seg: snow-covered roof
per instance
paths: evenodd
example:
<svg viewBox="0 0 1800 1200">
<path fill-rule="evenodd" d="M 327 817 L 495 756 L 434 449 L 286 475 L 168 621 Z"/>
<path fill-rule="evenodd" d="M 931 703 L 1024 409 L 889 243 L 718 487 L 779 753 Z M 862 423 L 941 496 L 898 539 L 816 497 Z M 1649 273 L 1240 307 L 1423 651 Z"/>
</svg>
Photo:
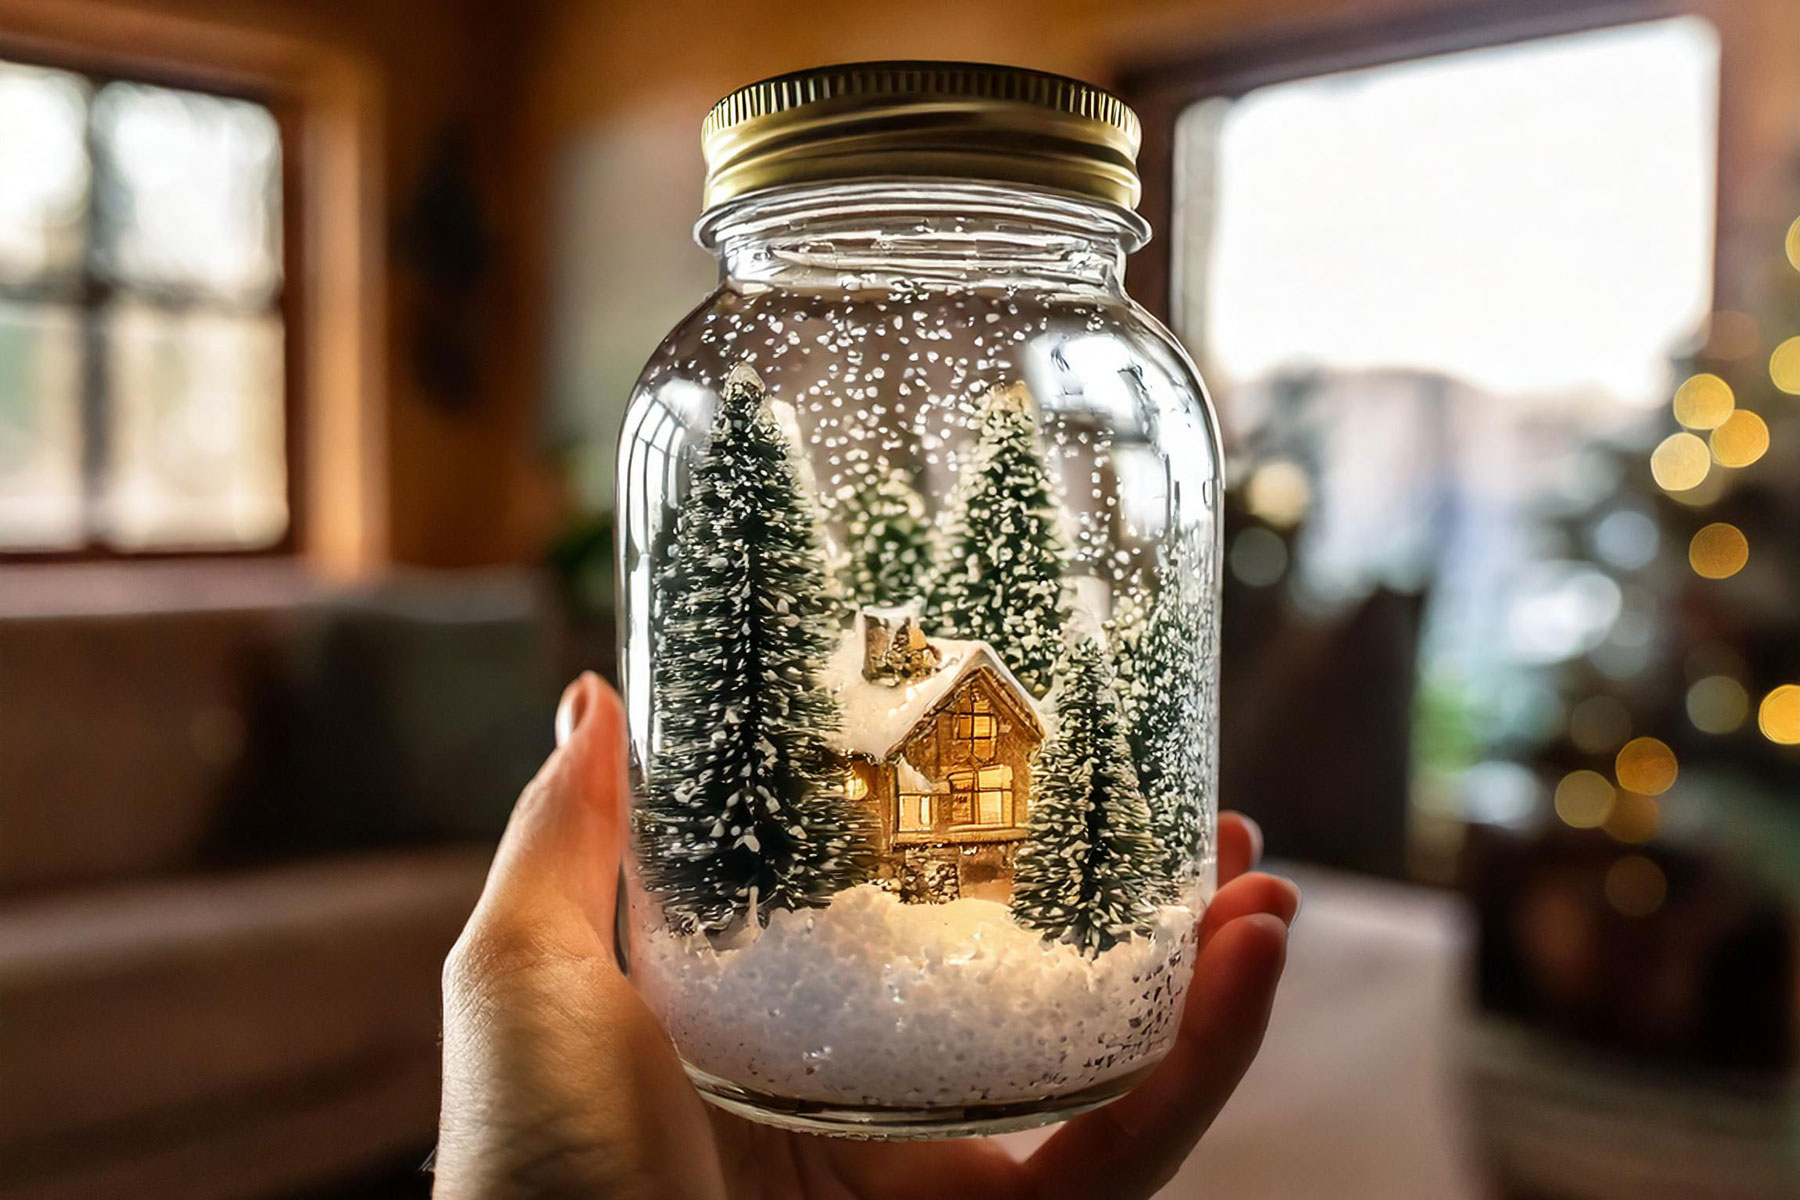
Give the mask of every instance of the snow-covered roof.
<svg viewBox="0 0 1800 1200">
<path fill-rule="evenodd" d="M 820 682 L 835 695 L 841 710 L 841 724 L 834 742 L 839 750 L 883 761 L 898 753 L 922 719 L 952 694 L 969 675 L 984 668 L 994 672 L 1018 702 L 1042 723 L 1043 717 L 1029 694 L 985 641 L 931 638 L 930 642 L 942 655 L 941 665 L 932 675 L 914 681 L 870 680 L 862 674 L 865 660 L 864 623 L 860 617 L 821 671 Z"/>
</svg>

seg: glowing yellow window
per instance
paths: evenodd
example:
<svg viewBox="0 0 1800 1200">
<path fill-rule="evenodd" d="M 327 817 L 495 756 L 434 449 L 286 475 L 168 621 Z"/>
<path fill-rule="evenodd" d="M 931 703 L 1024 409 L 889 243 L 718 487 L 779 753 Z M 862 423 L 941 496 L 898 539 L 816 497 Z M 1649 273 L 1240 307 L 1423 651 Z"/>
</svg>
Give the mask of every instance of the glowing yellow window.
<svg viewBox="0 0 1800 1200">
<path fill-rule="evenodd" d="M 1002 764 L 982 768 L 978 771 L 976 796 L 977 824 L 999 826 L 1009 823 L 1012 797 L 1012 771 L 1010 766 Z"/>
<path fill-rule="evenodd" d="M 901 831 L 913 831 L 930 830 L 932 823 L 931 796 L 927 794 L 903 793 L 900 797 L 900 820 L 899 827 Z"/>
<path fill-rule="evenodd" d="M 959 704 L 954 716 L 953 738 L 966 746 L 971 759 L 978 762 L 987 760 L 993 756 L 998 728 L 997 720 L 987 699 L 970 690 Z"/>
</svg>

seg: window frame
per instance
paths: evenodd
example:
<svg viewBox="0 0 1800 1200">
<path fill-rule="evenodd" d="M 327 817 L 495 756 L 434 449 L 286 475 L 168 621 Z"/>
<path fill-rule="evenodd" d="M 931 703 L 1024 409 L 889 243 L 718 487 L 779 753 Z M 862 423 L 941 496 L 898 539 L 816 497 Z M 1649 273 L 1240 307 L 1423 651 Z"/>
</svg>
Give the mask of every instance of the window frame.
<svg viewBox="0 0 1800 1200">
<path fill-rule="evenodd" d="M 282 424 L 287 520 L 282 536 L 270 545 L 254 547 L 219 546 L 119 548 L 96 536 L 85 491 L 98 467 L 90 460 L 102 444 L 91 431 L 97 420 L 103 420 L 108 402 L 104 370 L 95 369 L 102 338 L 96 317 L 113 291 L 84 263 L 68 303 L 79 312 L 81 331 L 80 405 L 82 412 L 83 542 L 80 546 L 37 548 L 0 547 L 0 566 L 102 562 L 227 562 L 295 558 L 305 541 L 305 431 L 301 416 L 306 385 L 305 171 L 301 103 L 276 87 L 216 77 L 161 61 L 46 47 L 0 35 L 0 61 L 79 75 L 95 95 L 110 82 L 135 83 L 254 103 L 266 109 L 275 120 L 280 156 L 281 238 L 281 284 L 265 312 L 282 319 Z M 84 246 L 92 246 L 96 219 L 90 183 L 89 205 L 84 220 Z M 92 160 L 92 111 L 86 125 L 90 164 Z M 186 302 L 168 306 L 181 311 Z"/>
<path fill-rule="evenodd" d="M 918 834 L 931 832 L 935 827 L 934 822 L 936 814 L 934 800 L 935 793 L 928 793 L 898 791 L 896 796 L 898 808 L 895 828 L 897 834 Z M 913 802 L 913 812 L 919 823 L 908 822 L 908 802 Z"/>
<path fill-rule="evenodd" d="M 977 767 L 975 775 L 975 824 L 989 828 L 1003 828 L 1013 826 L 1016 822 L 1013 814 L 1015 791 L 1013 771 L 1010 765 L 1000 762 Z M 991 822 L 983 818 L 985 799 L 993 796 L 995 817 Z"/>
<path fill-rule="evenodd" d="M 955 745 L 964 750 L 972 764 L 989 764 L 997 756 L 1000 730 L 999 714 L 991 701 L 976 688 L 968 688 L 952 710 L 952 739 Z M 986 733 L 976 733 L 977 727 L 986 729 Z"/>
<path fill-rule="evenodd" d="M 1140 116 L 1143 133 L 1138 165 L 1144 193 L 1138 209 L 1160 236 L 1129 259 L 1131 295 L 1171 328 L 1175 328 L 1174 297 L 1179 246 L 1175 210 L 1177 124 L 1191 105 L 1213 98 L 1236 99 L 1264 86 L 1692 14 L 1693 8 L 1676 0 L 1480 0 L 1471 4 L 1450 4 L 1435 12 L 1398 17 L 1310 23 L 1304 30 L 1251 36 L 1219 44 L 1193 57 L 1144 65 L 1121 74 L 1118 91 Z"/>
</svg>

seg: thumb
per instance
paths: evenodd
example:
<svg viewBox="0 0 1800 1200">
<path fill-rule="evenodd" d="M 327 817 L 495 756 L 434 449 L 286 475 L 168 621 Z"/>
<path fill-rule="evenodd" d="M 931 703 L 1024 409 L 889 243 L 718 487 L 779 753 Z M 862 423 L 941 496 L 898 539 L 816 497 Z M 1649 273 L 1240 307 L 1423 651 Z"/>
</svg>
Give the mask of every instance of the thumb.
<svg viewBox="0 0 1800 1200">
<path fill-rule="evenodd" d="M 541 950 L 574 954 L 611 953 L 618 876 L 624 839 L 627 785 L 623 707 L 618 695 L 592 672 L 585 672 L 566 688 L 556 718 L 557 747 L 515 804 L 466 935 L 500 935 L 523 940 Z"/>
</svg>

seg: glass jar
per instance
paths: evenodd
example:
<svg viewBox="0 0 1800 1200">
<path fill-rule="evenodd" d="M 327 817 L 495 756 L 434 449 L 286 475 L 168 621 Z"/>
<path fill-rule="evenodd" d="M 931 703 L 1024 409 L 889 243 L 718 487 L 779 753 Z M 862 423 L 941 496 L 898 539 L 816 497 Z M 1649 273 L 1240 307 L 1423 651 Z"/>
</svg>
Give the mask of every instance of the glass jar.
<svg viewBox="0 0 1800 1200">
<path fill-rule="evenodd" d="M 1215 421 L 1194 368 L 1172 337 L 1123 291 L 1124 260 L 1149 234 L 1134 212 L 1136 118 L 1105 93 L 1037 72 L 930 64 L 866 64 L 771 80 L 728 97 L 708 120 L 709 192 L 697 237 L 720 258 L 721 284 L 657 349 L 636 387 L 622 436 L 618 477 L 622 666 L 631 737 L 633 855 L 627 873 L 629 973 L 664 1021 L 698 1089 L 723 1108 L 786 1128 L 892 1137 L 977 1134 L 1053 1121 L 1116 1097 L 1144 1076 L 1172 1045 L 1191 971 L 1195 924 L 1213 889 L 1220 460 Z"/>
</svg>

